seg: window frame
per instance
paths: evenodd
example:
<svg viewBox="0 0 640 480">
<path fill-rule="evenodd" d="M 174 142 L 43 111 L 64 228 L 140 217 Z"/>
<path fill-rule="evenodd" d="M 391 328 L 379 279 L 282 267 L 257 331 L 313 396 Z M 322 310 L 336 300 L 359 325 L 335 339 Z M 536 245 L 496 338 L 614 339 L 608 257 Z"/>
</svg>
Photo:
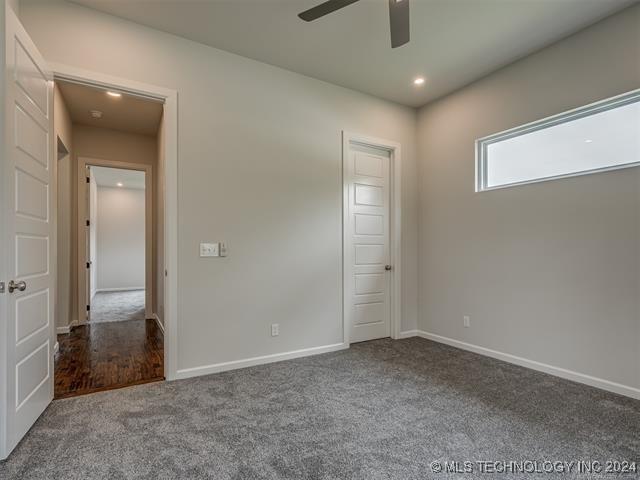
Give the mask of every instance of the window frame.
<svg viewBox="0 0 640 480">
<path fill-rule="evenodd" d="M 640 166 L 640 160 L 622 164 L 578 171 L 565 174 L 540 177 L 534 179 L 491 186 L 487 185 L 489 159 L 487 149 L 489 145 L 512 138 L 558 125 L 627 105 L 640 102 L 640 88 L 628 92 L 539 120 L 477 139 L 475 143 L 475 192 L 482 192 L 553 180 Z"/>
</svg>

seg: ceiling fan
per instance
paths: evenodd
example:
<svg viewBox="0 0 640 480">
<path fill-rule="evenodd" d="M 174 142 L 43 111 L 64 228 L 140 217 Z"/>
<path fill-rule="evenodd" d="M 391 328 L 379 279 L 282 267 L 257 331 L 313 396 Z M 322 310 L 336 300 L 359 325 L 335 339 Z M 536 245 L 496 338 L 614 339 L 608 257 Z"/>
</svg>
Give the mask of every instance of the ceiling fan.
<svg viewBox="0 0 640 480">
<path fill-rule="evenodd" d="M 410 42 L 409 0 L 389 0 L 389 7 L 391 42 L 392 48 L 396 48 Z M 343 8 L 360 0 L 329 0 L 303 12 L 298 15 L 302 20 L 309 22 L 316 20 L 328 14 Z"/>
</svg>

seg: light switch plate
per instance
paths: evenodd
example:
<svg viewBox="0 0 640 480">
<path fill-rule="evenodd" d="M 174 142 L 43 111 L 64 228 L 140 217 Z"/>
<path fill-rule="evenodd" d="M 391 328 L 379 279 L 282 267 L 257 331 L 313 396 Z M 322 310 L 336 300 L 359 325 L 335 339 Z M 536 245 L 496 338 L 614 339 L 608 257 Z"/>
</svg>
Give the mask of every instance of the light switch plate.
<svg viewBox="0 0 640 480">
<path fill-rule="evenodd" d="M 219 257 L 219 243 L 200 243 L 200 257 Z"/>
</svg>

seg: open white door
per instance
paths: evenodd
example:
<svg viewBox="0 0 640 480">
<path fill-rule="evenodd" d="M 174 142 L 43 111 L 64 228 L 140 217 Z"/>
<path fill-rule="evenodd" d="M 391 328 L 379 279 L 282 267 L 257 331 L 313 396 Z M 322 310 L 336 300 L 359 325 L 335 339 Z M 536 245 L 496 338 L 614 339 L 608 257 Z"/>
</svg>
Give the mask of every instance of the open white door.
<svg viewBox="0 0 640 480">
<path fill-rule="evenodd" d="M 52 196 L 54 192 L 53 177 L 53 77 L 47 70 L 44 60 L 10 8 L 5 8 L 5 55 L 3 96 L 4 132 L 1 172 L 2 244 L 1 253 L 2 279 L 4 289 L 2 293 L 0 321 L 4 323 L 0 340 L 5 363 L 0 390 L 3 422 L 0 426 L 0 458 L 6 458 L 44 410 L 53 398 L 54 278 L 52 265 L 54 237 Z"/>
</svg>

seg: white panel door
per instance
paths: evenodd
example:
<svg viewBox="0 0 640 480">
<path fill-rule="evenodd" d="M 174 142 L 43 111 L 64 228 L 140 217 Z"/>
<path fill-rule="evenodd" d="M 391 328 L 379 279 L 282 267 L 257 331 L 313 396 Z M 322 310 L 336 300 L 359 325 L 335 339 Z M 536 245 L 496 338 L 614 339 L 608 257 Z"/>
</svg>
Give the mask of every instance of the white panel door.
<svg viewBox="0 0 640 480">
<path fill-rule="evenodd" d="M 1 403 L 5 420 L 1 426 L 0 458 L 6 458 L 53 398 L 53 339 L 54 278 L 52 272 L 53 223 L 52 218 L 53 143 L 51 139 L 53 122 L 52 77 L 47 71 L 43 60 L 11 9 L 7 8 L 5 14 L 5 43 L 6 55 L 4 97 L 5 130 L 2 161 L 2 227 L 3 234 L 2 261 L 5 286 L 2 305 L 6 336 L 1 338 L 7 361 L 5 373 L 6 396 Z"/>
<path fill-rule="evenodd" d="M 390 324 L 391 314 L 390 289 L 390 239 L 389 235 L 390 217 L 390 160 L 389 151 L 351 144 L 347 157 L 348 164 L 346 170 L 348 193 L 348 219 L 347 226 L 349 238 L 345 260 L 346 275 L 345 298 L 348 302 L 350 325 L 349 341 L 352 343 L 380 338 L 389 337 L 391 332 Z"/>
</svg>

